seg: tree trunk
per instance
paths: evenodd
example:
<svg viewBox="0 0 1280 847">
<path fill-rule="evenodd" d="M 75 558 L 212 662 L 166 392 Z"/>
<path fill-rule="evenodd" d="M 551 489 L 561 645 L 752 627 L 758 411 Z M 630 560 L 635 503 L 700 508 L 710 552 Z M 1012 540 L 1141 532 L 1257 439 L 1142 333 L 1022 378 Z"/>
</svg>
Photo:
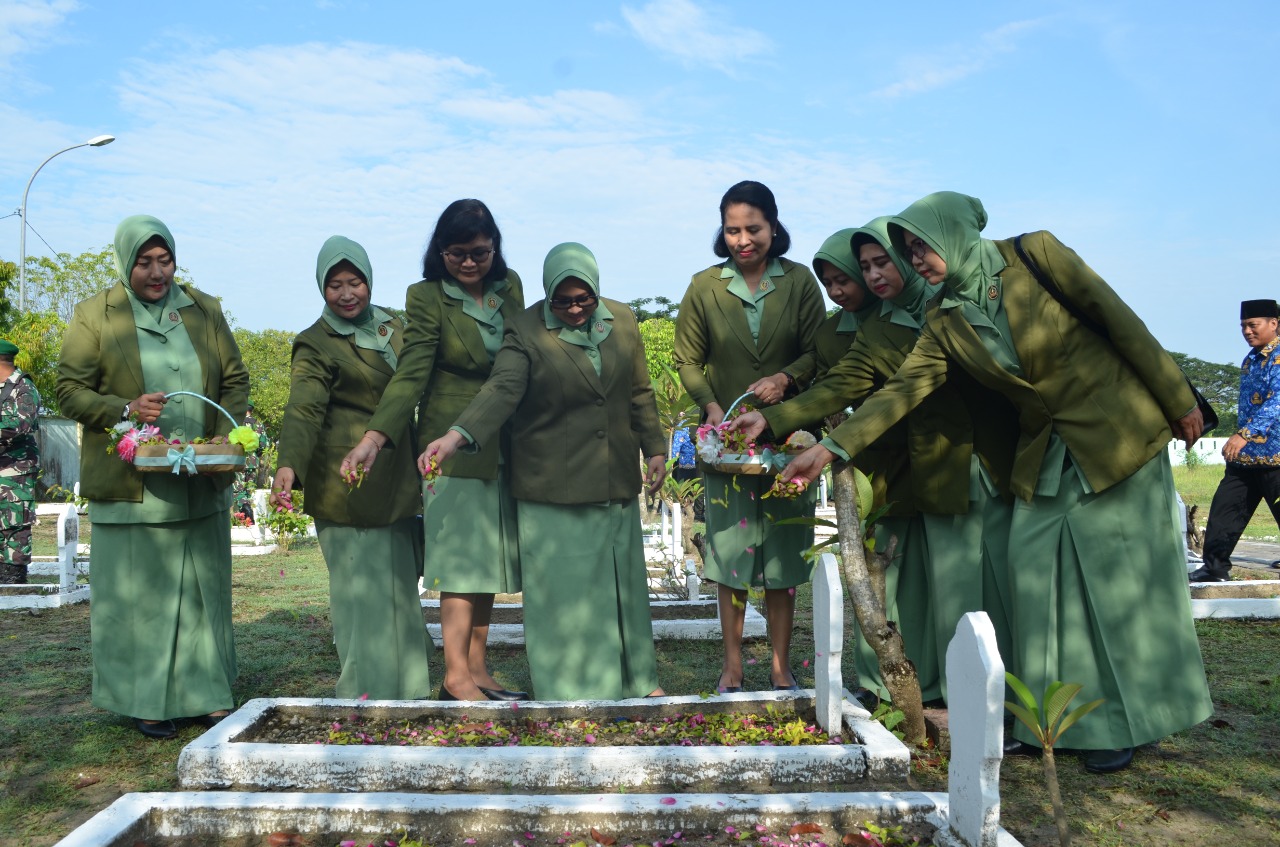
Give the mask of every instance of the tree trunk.
<svg viewBox="0 0 1280 847">
<path fill-rule="evenodd" d="M 833 472 L 833 496 L 837 515 L 841 568 L 857 621 L 864 637 L 877 656 L 884 682 L 894 706 L 906 716 L 900 725 L 908 744 L 921 745 L 926 739 L 921 692 L 915 666 L 906 656 L 903 640 L 896 626 L 887 620 L 885 609 L 883 566 L 876 576 L 867 559 L 852 467 L 842 462 Z M 874 557 L 887 565 L 892 555 L 892 544 L 889 550 L 877 552 Z"/>
</svg>

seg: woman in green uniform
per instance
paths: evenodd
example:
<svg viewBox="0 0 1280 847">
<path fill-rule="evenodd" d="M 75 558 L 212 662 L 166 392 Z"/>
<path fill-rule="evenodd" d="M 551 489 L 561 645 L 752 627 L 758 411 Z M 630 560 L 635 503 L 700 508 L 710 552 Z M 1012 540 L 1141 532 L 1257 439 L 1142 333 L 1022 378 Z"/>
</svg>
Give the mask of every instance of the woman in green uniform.
<svg viewBox="0 0 1280 847">
<path fill-rule="evenodd" d="M 721 226 L 712 245 L 716 254 L 727 260 L 694 275 L 681 303 L 674 341 L 674 357 L 683 386 L 702 410 L 704 424 L 719 425 L 737 397 L 749 393 L 757 406 L 778 403 L 789 392 L 809 384 L 815 373 L 815 335 L 824 317 L 821 293 L 809 268 L 781 258 L 790 246 L 790 236 L 780 223 L 773 193 L 761 183 L 746 180 L 728 189 L 720 204 Z M 724 657 L 716 688 L 724 693 L 740 691 L 744 685 L 741 647 L 747 588 L 763 585 L 772 651 L 771 685 L 780 691 L 797 687 L 788 659 L 794 610 L 794 587 L 809 580 L 810 567 L 801 554 L 814 544 L 812 526 L 776 525 L 785 518 L 813 516 L 814 498 L 811 491 L 794 500 L 762 499 L 773 479 L 765 476 L 733 476 L 707 469 L 704 476 L 708 546 L 703 576 L 717 584 Z"/>
<path fill-rule="evenodd" d="M 1045 231 L 1020 237 L 1024 252 L 1054 285 L 1069 308 L 1039 282 L 1011 241 L 989 241 L 979 236 L 987 218 L 978 199 L 948 191 L 926 196 L 890 221 L 893 248 L 930 282 L 946 286 L 915 347 L 893 379 L 826 440 L 799 457 L 783 473 L 812 480 L 824 465 L 840 454 L 854 455 L 949 379 L 948 364 L 957 364 L 982 384 L 1006 396 L 1017 410 L 1020 427 L 1009 486 L 1016 497 L 1005 558 L 1013 620 L 1013 667 L 1034 693 L 1056 680 L 1081 683 L 1085 700 L 1104 698 L 1103 705 L 1072 727 L 1071 745 L 1084 750 L 1087 770 L 1106 773 L 1128 766 L 1135 747 L 1198 723 L 1213 712 L 1189 605 L 1182 547 L 1172 514 L 1172 483 L 1166 447 L 1171 434 L 1191 443 L 1204 424 L 1183 374 L 1133 311 L 1078 256 Z M 1019 726 L 1015 736 L 1029 745 L 1033 738 Z M 1073 310 L 1098 326 L 1085 326 Z"/>
<path fill-rule="evenodd" d="M 324 242 L 317 259 L 316 280 L 325 302 L 320 318 L 295 338 L 292 354 L 290 393 L 281 431 L 272 502 L 291 506 L 291 490 L 305 490 L 304 511 L 313 517 L 329 573 L 332 623 L 342 671 L 335 690 L 340 698 L 413 699 L 430 697 L 428 650 L 417 588 L 421 541 L 418 533 L 419 487 L 407 420 L 394 437 L 404 447 L 386 446 L 376 467 L 357 480 L 345 480 L 336 469 L 343 456 L 363 437 L 366 423 L 395 372 L 405 342 L 402 321 L 371 303 L 372 267 L 366 252 L 358 243 L 337 235 Z"/>
<path fill-rule="evenodd" d="M 158 426 L 165 437 L 185 440 L 228 433 L 232 425 L 215 408 L 192 396 L 165 397 L 176 391 L 194 391 L 218 403 L 237 419 L 243 419 L 248 397 L 249 376 L 217 300 L 192 287 L 173 285 L 176 263 L 173 237 L 166 226 L 154 217 L 138 215 L 121 221 L 114 238 L 117 285 L 78 303 L 64 340 L 55 393 L 64 414 L 84 425 L 79 482 L 95 528 L 91 558 L 94 594 L 91 606 L 94 705 L 134 718 L 136 728 L 150 738 L 169 738 L 177 732 L 172 718 L 193 717 L 211 725 L 232 709 L 236 661 L 232 632 L 230 521 L 231 474 L 193 476 L 140 472 L 108 452 L 108 429 L 128 419 Z"/>
<path fill-rule="evenodd" d="M 507 324 L 524 308 L 521 278 L 506 266 L 501 249 L 501 234 L 489 209 L 479 200 L 465 199 L 452 202 L 439 217 L 423 258 L 423 280 L 409 287 L 406 301 L 407 333 L 400 365 L 367 424 L 364 439 L 341 461 L 342 474 L 373 467 L 385 445 L 397 445 L 397 432 L 405 431 L 417 407 L 417 452 L 444 433 L 480 389 L 490 372 Z M 527 700 L 525 693 L 507 690 L 491 676 L 486 659 L 488 630 L 495 593 L 514 593 L 522 590 L 514 508 L 504 463 L 504 436 L 488 440 L 484 450 L 441 463 L 438 478 L 423 484 L 425 539 L 424 586 L 440 592 L 445 674 L 437 698 L 444 700 Z"/>
<path fill-rule="evenodd" d="M 886 611 L 888 619 L 896 621 L 916 670 L 924 700 L 945 699 L 946 683 L 942 660 L 960 617 L 968 611 L 985 610 L 991 618 L 1004 656 L 1010 645 L 1004 560 L 1009 510 L 996 485 L 998 476 L 1006 482 L 1012 444 L 1016 441 L 1016 420 L 1007 401 L 958 372 L 905 421 L 897 423 L 853 460 L 872 480 L 877 502 L 890 505 L 876 526 L 876 549 L 885 550 L 891 537 L 898 538 L 893 563 L 886 573 Z M 936 291 L 890 248 L 886 216 L 850 232 L 850 248 L 858 257 L 857 278 L 877 296 L 875 315 L 866 321 L 845 357 L 828 371 L 827 377 L 794 399 L 742 418 L 736 425 L 753 437 L 766 428 L 784 431 L 804 426 L 850 403 L 855 406 L 889 381 L 913 348 L 924 325 L 926 302 Z M 855 657 L 860 683 L 887 698 L 876 655 L 867 642 L 860 639 Z M 974 413 L 983 425 L 973 426 Z"/>
<path fill-rule="evenodd" d="M 544 299 L 511 320 L 491 376 L 448 433 L 430 444 L 419 459 L 420 469 L 433 460 L 448 462 L 460 448 L 486 450 L 510 420 L 512 489 L 519 506 L 519 537 L 524 584 L 524 626 L 534 691 L 539 700 L 619 699 L 659 694 L 639 511 L 640 452 L 646 457 L 648 490 L 654 493 L 664 479 L 666 440 L 660 425 L 635 315 L 625 304 L 599 297 L 599 273 L 594 255 L 582 244 L 564 243 L 552 249 L 543 264 Z"/>
</svg>

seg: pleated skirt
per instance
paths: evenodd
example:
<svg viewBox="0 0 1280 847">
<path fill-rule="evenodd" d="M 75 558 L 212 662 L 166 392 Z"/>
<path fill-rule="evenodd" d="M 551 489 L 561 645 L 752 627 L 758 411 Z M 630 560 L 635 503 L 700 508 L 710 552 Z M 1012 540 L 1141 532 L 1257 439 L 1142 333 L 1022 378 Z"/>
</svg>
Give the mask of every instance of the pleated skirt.
<svg viewBox="0 0 1280 847">
<path fill-rule="evenodd" d="M 574 506 L 518 501 L 519 539 L 524 588 L 524 627 L 534 695 L 540 700 L 617 699 L 646 696 L 659 687 L 646 575 L 638 499 L 621 502 Z"/>
<path fill-rule="evenodd" d="M 763 498 L 774 482 L 774 476 L 731 475 L 709 472 L 703 476 L 706 495 L 707 556 L 704 565 L 704 578 L 735 589 L 758 587 L 784 590 L 810 581 L 813 565 L 802 556 L 814 543 L 813 527 L 802 525 L 777 525 L 778 520 L 800 517 L 813 517 L 816 500 L 816 485 L 796 499 Z"/>
<path fill-rule="evenodd" d="M 426 632 L 417 586 L 418 528 L 416 518 L 408 518 L 386 527 L 362 528 L 316 519 L 317 536 L 330 576 L 330 613 L 341 669 L 335 692 L 339 698 L 420 699 L 432 696 L 427 659 L 431 648 Z"/>
<path fill-rule="evenodd" d="M 520 551 L 516 521 L 517 508 L 506 483 L 500 479 L 484 480 L 442 476 L 423 491 L 425 544 L 424 586 L 430 590 L 457 593 L 516 593 L 521 591 Z"/>
<path fill-rule="evenodd" d="M 94 524 L 91 552 L 92 593 L 90 613 L 93 666 L 92 703 L 98 707 L 131 717 L 153 720 L 198 716 L 234 707 L 231 686 L 238 673 L 232 627 L 230 526 L 228 513 L 220 510 L 204 517 L 159 524 Z"/>
<path fill-rule="evenodd" d="M 1104 698 L 1103 705 L 1070 728 L 1061 745 L 1084 749 L 1112 749 L 1142 745 L 1197 724 L 1213 712 L 1190 606 L 1184 554 L 1172 511 L 1173 483 L 1167 453 L 1163 450 L 1133 475 L 1101 493 L 1088 493 L 1072 468 L 1065 469 L 1057 494 L 1014 503 L 1009 540 L 1009 573 L 1014 607 L 1013 634 L 1017 673 L 1038 698 L 1055 679 L 1084 686 L 1073 705 Z M 1013 731 L 1018 739 L 1032 743 L 1031 734 L 1018 723 Z"/>
</svg>

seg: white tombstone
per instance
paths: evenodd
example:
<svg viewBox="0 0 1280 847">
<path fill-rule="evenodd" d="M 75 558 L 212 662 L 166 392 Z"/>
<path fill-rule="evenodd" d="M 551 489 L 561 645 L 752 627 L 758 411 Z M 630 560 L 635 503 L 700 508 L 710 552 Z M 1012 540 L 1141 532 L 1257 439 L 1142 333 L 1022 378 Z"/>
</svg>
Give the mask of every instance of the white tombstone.
<svg viewBox="0 0 1280 847">
<path fill-rule="evenodd" d="M 266 543 L 268 534 L 263 519 L 268 514 L 270 489 L 265 488 L 254 489 L 251 495 L 251 500 L 254 517 L 254 523 L 252 529 L 255 542 L 260 545 Z"/>
<path fill-rule="evenodd" d="M 671 504 L 670 509 L 672 517 L 672 525 L 670 549 L 676 562 L 682 560 L 684 556 L 684 552 L 682 544 L 682 514 L 683 508 L 679 502 Z"/>
<path fill-rule="evenodd" d="M 968 847 L 994 847 L 998 844 L 1000 807 L 999 794 L 999 770 L 1003 754 L 1005 673 L 992 624 L 984 612 L 970 612 L 962 617 L 947 650 L 946 664 L 951 750 L 949 773 L 949 822 L 951 834 Z"/>
<path fill-rule="evenodd" d="M 813 621 L 815 644 L 815 706 L 818 723 L 832 736 L 842 732 L 842 717 L 843 685 L 841 664 L 843 639 L 843 589 L 839 570 L 835 557 L 829 552 L 820 556 L 813 578 Z"/>
<path fill-rule="evenodd" d="M 684 559 L 685 567 L 685 583 L 687 596 L 689 600 L 698 600 L 700 597 L 700 578 L 697 572 L 696 560 L 692 557 Z"/>
<path fill-rule="evenodd" d="M 76 558 L 78 550 L 79 526 L 79 517 L 74 505 L 68 503 L 59 513 L 57 524 L 59 579 L 60 590 L 65 592 L 75 588 L 77 584 Z"/>
</svg>

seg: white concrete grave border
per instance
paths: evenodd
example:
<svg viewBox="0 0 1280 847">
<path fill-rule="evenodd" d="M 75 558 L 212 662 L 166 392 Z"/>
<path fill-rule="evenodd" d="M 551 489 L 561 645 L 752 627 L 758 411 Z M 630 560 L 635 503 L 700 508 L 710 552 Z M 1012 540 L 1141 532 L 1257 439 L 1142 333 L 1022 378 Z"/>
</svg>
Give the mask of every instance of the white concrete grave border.
<svg viewBox="0 0 1280 847">
<path fill-rule="evenodd" d="M 377 833 L 400 826 L 442 825 L 466 835 L 484 836 L 503 832 L 583 830 L 592 826 L 606 832 L 624 827 L 646 829 L 656 834 L 732 825 L 747 830 L 759 822 L 776 829 L 800 822 L 826 822 L 849 832 L 869 819 L 885 827 L 922 820 L 938 828 L 939 843 L 945 847 L 970 847 L 947 831 L 947 795 L 921 792 L 865 792 L 745 795 L 741 794 L 614 794 L 506 796 L 376 793 L 365 794 L 299 793 L 186 792 L 124 795 L 58 843 L 54 847 L 129 847 L 139 840 L 172 837 L 243 837 L 285 830 L 305 836 L 323 833 Z M 991 843 L 997 847 L 1022 847 L 1013 836 L 1001 829 Z"/>
<path fill-rule="evenodd" d="M 60 578 L 58 584 L 0 585 L 0 609 L 37 608 L 50 608 L 88 601 L 90 597 L 90 585 L 78 583 L 78 577 L 89 572 L 88 560 L 80 555 L 79 534 L 79 516 L 73 504 L 58 504 L 58 508 L 52 512 L 57 514 L 58 555 L 54 557 L 34 557 L 28 570 L 30 574 L 44 575 L 55 574 Z M 39 512 L 48 515 L 51 511 L 43 507 Z"/>
<path fill-rule="evenodd" d="M 704 747 L 541 747 L 464 748 L 256 743 L 237 741 L 274 710 L 361 712 L 384 717 L 457 714 L 473 721 L 511 717 L 511 703 L 465 702 L 377 701 L 294 698 L 254 699 L 183 749 L 178 762 L 179 784 L 183 789 L 252 788 L 261 790 L 370 791 L 541 791 L 590 789 L 594 787 L 643 789 L 650 785 L 669 785 L 673 791 L 702 784 L 748 787 L 775 784 L 905 784 L 909 770 L 908 749 L 846 694 L 841 708 L 843 745 Z M 712 698 L 697 696 L 641 698 L 618 701 L 527 702 L 518 704 L 518 714 L 533 719 L 613 716 L 630 717 L 679 711 L 764 709 L 767 704 L 804 708 L 812 702 L 809 693 L 767 691 L 724 695 Z"/>
</svg>

